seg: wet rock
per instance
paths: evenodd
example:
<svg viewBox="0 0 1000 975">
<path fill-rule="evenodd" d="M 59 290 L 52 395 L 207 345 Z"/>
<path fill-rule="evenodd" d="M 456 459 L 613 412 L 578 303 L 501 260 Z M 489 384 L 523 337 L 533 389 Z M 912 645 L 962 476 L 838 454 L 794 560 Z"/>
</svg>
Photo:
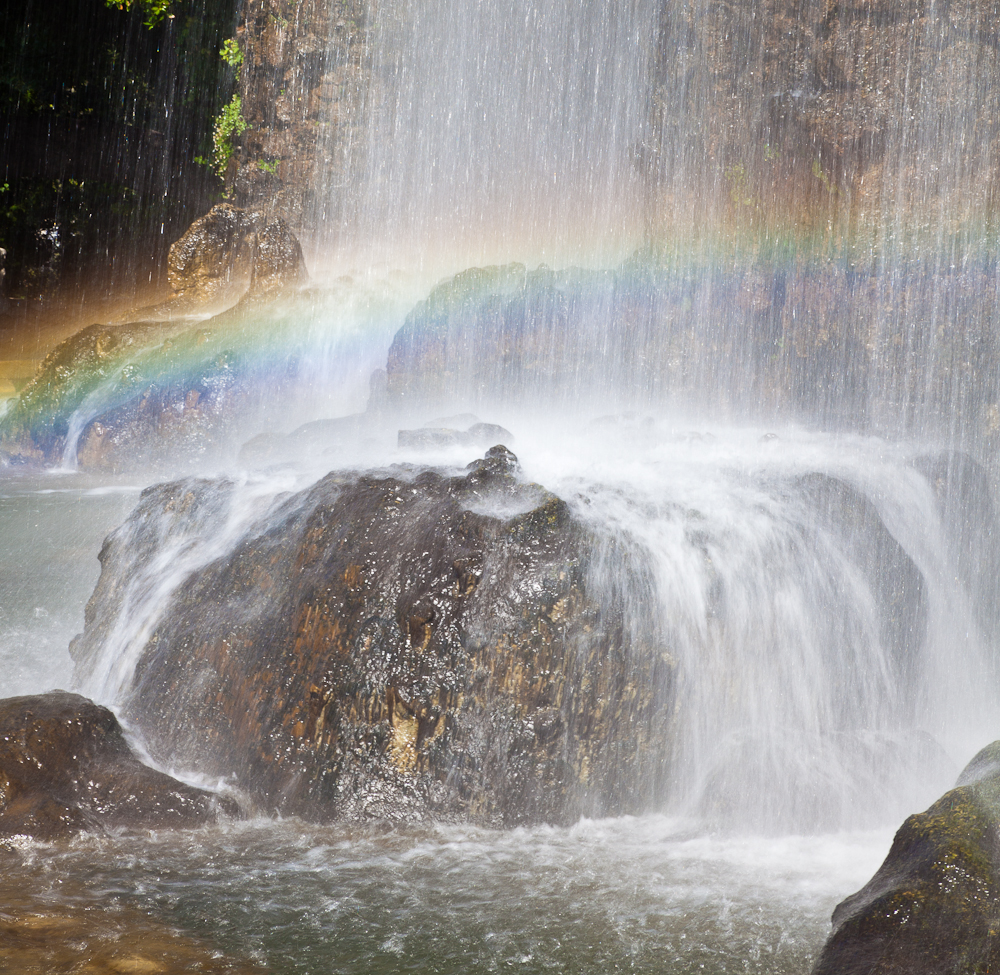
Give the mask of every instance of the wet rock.
<svg viewBox="0 0 1000 975">
<path fill-rule="evenodd" d="M 190 300 L 192 304 L 213 304 L 232 303 L 245 291 L 249 283 L 253 241 L 258 229 L 257 220 L 248 217 L 245 211 L 230 204 L 222 203 L 215 206 L 206 214 L 195 221 L 182 237 L 171 246 L 168 259 L 168 281 L 177 298 Z"/>
<path fill-rule="evenodd" d="M 288 288 L 305 283 L 307 277 L 301 245 L 282 220 L 277 219 L 265 224 L 256 234 L 252 253 L 250 279 L 248 295 L 255 298 L 265 297 Z"/>
<path fill-rule="evenodd" d="M 91 326 L 62 343 L 44 360 L 35 376 L 0 419 L 0 456 L 9 462 L 67 466 L 109 473 L 165 468 L 172 471 L 202 465 L 211 457 L 230 457 L 234 447 L 259 423 L 258 414 L 295 387 L 299 363 L 309 354 L 309 337 L 300 326 L 296 311 L 306 320 L 315 312 L 310 294 L 284 291 L 253 296 L 209 320 L 187 318 Z M 277 362 L 256 344 L 245 341 L 247 331 L 263 327 L 283 338 L 282 357 Z"/>
<path fill-rule="evenodd" d="M 318 457 L 328 456 L 343 447 L 356 444 L 373 433 L 372 417 L 366 413 L 336 418 L 315 420 L 304 424 L 287 434 L 274 431 L 264 431 L 245 443 L 240 449 L 239 458 L 241 463 L 252 466 L 311 461 Z"/>
<path fill-rule="evenodd" d="M 897 832 L 887 858 L 867 886 L 838 905 L 833 915 L 833 930 L 814 969 L 813 975 L 950 975 L 994 971 L 1000 963 L 1000 946 L 995 935 L 1000 918 L 1000 862 L 995 841 L 1000 824 L 1000 742 L 995 742 L 977 755 L 961 775 L 957 786 L 921 814 L 910 816 Z"/>
<path fill-rule="evenodd" d="M 249 127 L 235 142 L 233 158 L 226 179 L 235 199 L 242 207 L 267 206 L 297 232 L 316 230 L 333 208 L 344 205 L 365 175 L 364 126 L 386 97 L 372 64 L 371 5 L 367 0 L 251 0 L 240 7 L 241 21 L 237 34 L 245 59 L 237 81 L 243 115 Z"/>
<path fill-rule="evenodd" d="M 995 39 L 995 8 L 991 3 L 965 0 L 944 4 L 874 0 L 870 2 L 793 4 L 785 0 L 769 0 L 753 5 L 663 6 L 656 56 L 659 97 L 654 100 L 652 146 L 644 161 L 662 190 L 662 215 L 688 224 L 697 185 L 706 179 L 728 191 L 711 193 L 716 220 L 727 212 L 752 232 L 798 222 L 800 228 L 844 221 L 917 220 L 930 208 L 959 215 L 977 199 L 992 199 L 997 191 L 996 148 L 1000 135 L 995 108 L 1000 88 L 1000 60 Z M 683 160 L 702 160 L 705 168 L 693 177 Z M 956 105 L 976 107 L 956 113 Z"/>
<path fill-rule="evenodd" d="M 103 386 L 119 377 L 135 354 L 150 346 L 168 340 L 182 329 L 186 323 L 135 322 L 125 325 L 91 325 L 59 345 L 43 360 L 35 376 L 0 420 L 0 452 L 13 461 L 57 463 L 61 460 L 73 415 Z"/>
<path fill-rule="evenodd" d="M 84 830 L 120 827 L 177 828 L 214 821 L 222 811 L 235 815 L 236 804 L 186 785 L 142 764 L 127 745 L 121 728 L 111 712 L 78 695 L 57 691 L 42 695 L 10 698 L 0 702 L 0 836 L 25 835 L 46 841 Z"/>
<path fill-rule="evenodd" d="M 465 430 L 426 426 L 422 428 L 411 430 L 399 430 L 398 435 L 398 446 L 402 448 L 419 449 L 430 449 L 453 446 L 473 446 L 481 448 L 499 441 L 513 442 L 513 435 L 503 427 L 496 424 L 475 422 Z"/>
<path fill-rule="evenodd" d="M 425 816 L 507 825 L 641 811 L 660 795 L 669 763 L 673 665 L 647 621 L 633 619 L 619 589 L 591 587 L 589 569 L 612 542 L 576 520 L 562 500 L 519 478 L 515 455 L 498 445 L 461 475 L 403 467 L 388 475 L 330 475 L 254 524 L 231 552 L 192 574 L 175 592 L 141 652 L 124 709 L 156 757 L 209 774 L 231 775 L 264 808 L 325 820 L 340 817 L 410 819 Z M 71 650 L 80 674 L 88 673 L 130 601 L 129 588 L 168 533 L 182 531 L 186 519 L 208 532 L 229 488 L 224 482 L 184 481 L 148 489 L 129 523 L 109 538 L 102 553 L 102 576 L 87 611 L 87 626 Z"/>
<path fill-rule="evenodd" d="M 801 478 L 798 483 L 804 487 L 817 515 L 817 529 L 839 533 L 853 562 L 866 577 L 880 609 L 880 633 L 882 644 L 890 650 L 890 657 L 896 668 L 896 682 L 902 703 L 913 706 L 913 696 L 918 686 L 923 647 L 926 639 L 928 611 L 925 595 L 925 581 L 918 566 L 887 527 L 875 505 L 853 485 L 826 474 L 812 473 Z"/>
<path fill-rule="evenodd" d="M 175 294 L 171 309 L 231 304 L 243 295 L 262 296 L 303 283 L 306 276 L 301 246 L 282 219 L 270 217 L 265 211 L 243 209 L 222 202 L 193 223 L 186 233 L 170 247 L 167 278 Z"/>
</svg>

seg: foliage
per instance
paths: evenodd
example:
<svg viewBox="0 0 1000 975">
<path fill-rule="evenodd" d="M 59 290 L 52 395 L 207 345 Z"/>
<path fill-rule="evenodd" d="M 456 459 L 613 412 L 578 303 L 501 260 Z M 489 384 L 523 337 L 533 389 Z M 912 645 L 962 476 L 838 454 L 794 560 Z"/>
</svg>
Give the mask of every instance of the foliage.
<svg viewBox="0 0 1000 975">
<path fill-rule="evenodd" d="M 225 63 L 232 67 L 238 67 L 243 64 L 244 57 L 243 53 L 239 47 L 238 43 L 233 37 L 225 40 L 219 52 L 220 56 Z"/>
<path fill-rule="evenodd" d="M 224 106 L 222 110 L 216 118 L 213 130 L 213 143 L 212 166 L 217 175 L 222 177 L 233 153 L 233 138 L 243 133 L 249 126 L 242 114 L 242 104 L 239 94 L 234 94 L 228 104 Z"/>
<path fill-rule="evenodd" d="M 133 280 L 149 281 L 149 268 L 158 266 L 170 244 L 190 222 L 192 213 L 204 212 L 219 195 L 215 176 L 190 165 L 195 152 L 211 153 L 215 119 L 232 94 L 235 70 L 220 58 L 220 49 L 237 24 L 237 0 L 155 0 L 164 16 L 150 28 L 153 5 L 141 0 L 110 4 L 105 0 L 47 0 L 43 10 L 37 3 L 0 3 L 0 120 L 5 134 L 0 143 L 0 200 L 0 245 L 7 250 L 7 294 L 31 298 L 57 290 L 81 274 L 95 287 L 128 287 Z"/>
<path fill-rule="evenodd" d="M 144 23 L 147 28 L 151 29 L 168 17 L 174 16 L 170 11 L 172 4 L 172 0 L 104 0 L 107 7 L 123 10 L 130 10 L 134 7 L 139 7 L 145 15 Z"/>
</svg>

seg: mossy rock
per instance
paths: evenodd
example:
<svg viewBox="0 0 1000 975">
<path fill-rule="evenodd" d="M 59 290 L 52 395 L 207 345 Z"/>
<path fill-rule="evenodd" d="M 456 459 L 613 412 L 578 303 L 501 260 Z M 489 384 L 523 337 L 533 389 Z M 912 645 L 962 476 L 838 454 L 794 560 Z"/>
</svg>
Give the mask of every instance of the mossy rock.
<svg viewBox="0 0 1000 975">
<path fill-rule="evenodd" d="M 969 975 L 1000 970 L 1000 875 L 998 871 L 997 831 L 1000 826 L 1000 742 L 995 742 L 976 755 L 959 778 L 959 786 L 944 795 L 926 811 L 909 817 L 898 831 L 886 860 L 866 887 L 839 904 L 833 915 L 833 929 L 812 975 Z"/>
</svg>

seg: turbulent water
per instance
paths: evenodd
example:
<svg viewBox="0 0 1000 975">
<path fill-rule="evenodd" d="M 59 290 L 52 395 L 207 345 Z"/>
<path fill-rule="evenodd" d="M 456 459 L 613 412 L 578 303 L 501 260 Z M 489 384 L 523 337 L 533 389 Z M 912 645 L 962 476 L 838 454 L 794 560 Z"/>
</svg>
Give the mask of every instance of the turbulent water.
<svg viewBox="0 0 1000 975">
<path fill-rule="evenodd" d="M 318 828 L 292 821 L 233 824 L 185 834 L 86 838 L 53 850 L 22 844 L 9 853 L 9 882 L 38 888 L 61 911 L 83 910 L 97 893 L 119 907 L 204 940 L 227 958 L 257 961 L 273 972 L 525 971 L 806 972 L 819 950 L 832 906 L 868 878 L 888 848 L 888 829 L 950 786 L 960 765 L 1000 730 L 983 626 L 941 519 L 946 514 L 922 470 L 929 448 L 783 428 L 689 428 L 662 417 L 620 417 L 546 425 L 515 415 L 500 417 L 514 432 L 525 476 L 546 485 L 615 541 L 592 571 L 621 575 L 619 560 L 630 561 L 632 613 L 661 630 L 678 669 L 677 774 L 657 816 L 503 832 L 419 825 L 410 829 Z M 67 474 L 44 477 L 3 479 L 0 506 L 14 558 L 4 566 L 11 594 L 0 639 L 7 662 L 0 690 L 8 695 L 72 683 L 66 648 L 95 577 L 98 541 L 134 503 L 137 484 L 94 485 Z M 267 474 L 229 474 L 205 520 L 177 535 L 164 521 L 161 545 L 134 580 L 127 613 L 100 666 L 77 678 L 82 690 L 113 706 L 127 694 L 133 657 L 175 585 L 265 522 L 272 499 L 326 470 L 307 459 Z M 900 643 L 883 621 L 885 594 L 869 550 L 814 499 L 817 475 L 851 488 L 850 507 L 868 503 L 877 516 L 866 528 L 893 537 L 923 579 L 917 629 Z M 368 444 L 354 458 L 363 468 L 404 461 L 461 466 L 474 456 L 470 448 L 420 455 Z M 898 652 L 915 656 L 900 676 Z M 170 770 L 197 781 L 191 768 Z"/>
<path fill-rule="evenodd" d="M 907 246 L 890 193 L 877 203 L 889 243 L 877 253 L 862 239 L 754 243 L 760 201 L 750 197 L 743 157 L 721 158 L 700 115 L 725 86 L 705 79 L 710 52 L 685 49 L 691 4 L 675 5 L 668 25 L 654 3 L 392 1 L 383 4 L 366 53 L 375 80 L 364 135 L 365 176 L 355 199 L 337 202 L 341 185 L 315 186 L 323 231 L 308 246 L 319 287 L 288 312 L 245 318 L 144 351 L 90 389 L 86 374 L 58 406 L 68 412 L 61 473 L 0 472 L 0 696 L 70 687 L 116 708 L 127 698 L 137 657 L 177 585 L 263 526 L 281 493 L 305 487 L 332 467 L 376 471 L 398 462 L 462 469 L 473 449 L 398 450 L 392 424 L 331 448 L 286 454 L 253 472 L 235 459 L 244 438 L 364 408 L 368 379 L 405 315 L 442 274 L 490 261 L 554 264 L 614 268 L 589 307 L 560 280 L 541 296 L 559 311 L 589 309 L 498 334 L 528 349 L 517 381 L 544 385 L 548 406 L 530 412 L 520 386 L 474 401 L 484 420 L 508 426 L 525 475 L 561 496 L 606 542 L 593 556 L 591 585 L 625 585 L 626 624 L 658 634 L 676 682 L 675 738 L 665 745 L 673 771 L 650 816 L 501 832 L 426 823 L 391 829 L 254 820 L 177 834 L 89 836 L 51 847 L 18 840 L 0 850 L 6 903 L 50 922 L 51 970 L 81 970 L 97 947 L 113 953 L 124 928 L 198 940 L 210 955 L 279 973 L 518 972 L 807 973 L 827 933 L 831 908 L 868 879 L 886 852 L 892 827 L 950 787 L 965 761 L 1000 734 L 995 647 L 1000 622 L 991 475 L 971 455 L 995 433 L 995 263 L 985 237 L 961 253 L 941 250 L 952 213 L 920 224 L 931 255 L 891 264 Z M 156 381 L 181 391 L 209 385 L 231 369 L 254 395 L 225 447 L 189 456 L 184 470 L 225 467 L 201 521 L 161 524 L 96 665 L 74 675 L 67 649 L 97 578 L 100 540 L 123 521 L 151 476 L 93 481 L 73 472 L 86 425 Z M 638 162 L 654 153 L 652 49 L 667 39 L 678 51 L 660 73 L 678 86 L 659 108 L 664 154 L 656 165 L 675 182 L 674 216 L 691 239 L 649 240 L 652 198 Z M 947 112 L 924 116 L 919 100 L 888 136 L 924 151 L 950 143 Z M 808 192 L 827 207 L 842 199 L 819 160 L 801 161 Z M 484 362 L 475 344 L 448 353 L 491 376 L 510 365 L 500 344 Z M 758 94 L 771 106 L 819 97 L 795 88 Z M 816 427 L 750 425 L 783 416 L 790 403 Z M 704 213 L 681 190 L 690 182 L 708 187 Z M 601 417 L 598 403 L 637 405 L 642 412 Z M 685 384 L 695 391 L 682 418 L 670 396 Z M 779 166 L 766 132 L 751 153 Z M 416 409 L 397 423 L 415 428 L 436 418 Z M 648 252 L 626 272 L 620 260 L 643 243 Z M 587 357 L 565 356 L 572 331 Z M 894 442 L 849 432 L 895 430 Z M 729 207 L 731 223 L 700 227 Z M 197 767 L 168 771 L 198 782 Z"/>
<path fill-rule="evenodd" d="M 233 958 L 249 956 L 277 975 L 316 973 L 395 973 L 542 972 L 805 973 L 827 931 L 826 919 L 841 890 L 856 887 L 877 863 L 889 838 L 885 833 L 765 840 L 707 839 L 682 821 L 652 816 L 642 820 L 586 821 L 566 830 L 545 828 L 496 833 L 465 829 L 421 829 L 384 834 L 258 822 L 186 835 L 82 840 L 65 850 L 27 852 L 21 865 L 8 868 L 8 882 L 29 885 L 65 905 L 60 877 L 82 877 L 86 888 L 76 896 L 85 905 L 97 890 L 106 912 L 129 909 L 201 937 Z"/>
</svg>

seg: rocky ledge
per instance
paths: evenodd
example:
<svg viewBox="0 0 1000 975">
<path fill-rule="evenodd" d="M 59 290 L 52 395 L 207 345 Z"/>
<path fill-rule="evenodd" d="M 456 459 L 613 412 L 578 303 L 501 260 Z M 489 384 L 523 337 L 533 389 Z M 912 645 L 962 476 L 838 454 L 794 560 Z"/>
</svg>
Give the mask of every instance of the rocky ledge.
<svg viewBox="0 0 1000 975">
<path fill-rule="evenodd" d="M 837 906 L 833 916 L 833 929 L 812 975 L 959 975 L 1000 969 L 1000 853 L 996 844 L 1000 825 L 1000 742 L 994 742 L 974 758 L 959 777 L 957 786 L 923 813 L 910 816 L 898 831 L 885 862 L 866 886 Z"/>
<path fill-rule="evenodd" d="M 120 827 L 165 828 L 192 826 L 215 820 L 221 812 L 236 814 L 236 804 L 182 783 L 141 763 L 129 747 L 119 724 L 112 712 L 79 695 L 55 690 L 48 694 L 10 698 L 0 702 L 0 836 L 26 835 L 38 839 L 51 840 L 85 830 Z"/>
</svg>

